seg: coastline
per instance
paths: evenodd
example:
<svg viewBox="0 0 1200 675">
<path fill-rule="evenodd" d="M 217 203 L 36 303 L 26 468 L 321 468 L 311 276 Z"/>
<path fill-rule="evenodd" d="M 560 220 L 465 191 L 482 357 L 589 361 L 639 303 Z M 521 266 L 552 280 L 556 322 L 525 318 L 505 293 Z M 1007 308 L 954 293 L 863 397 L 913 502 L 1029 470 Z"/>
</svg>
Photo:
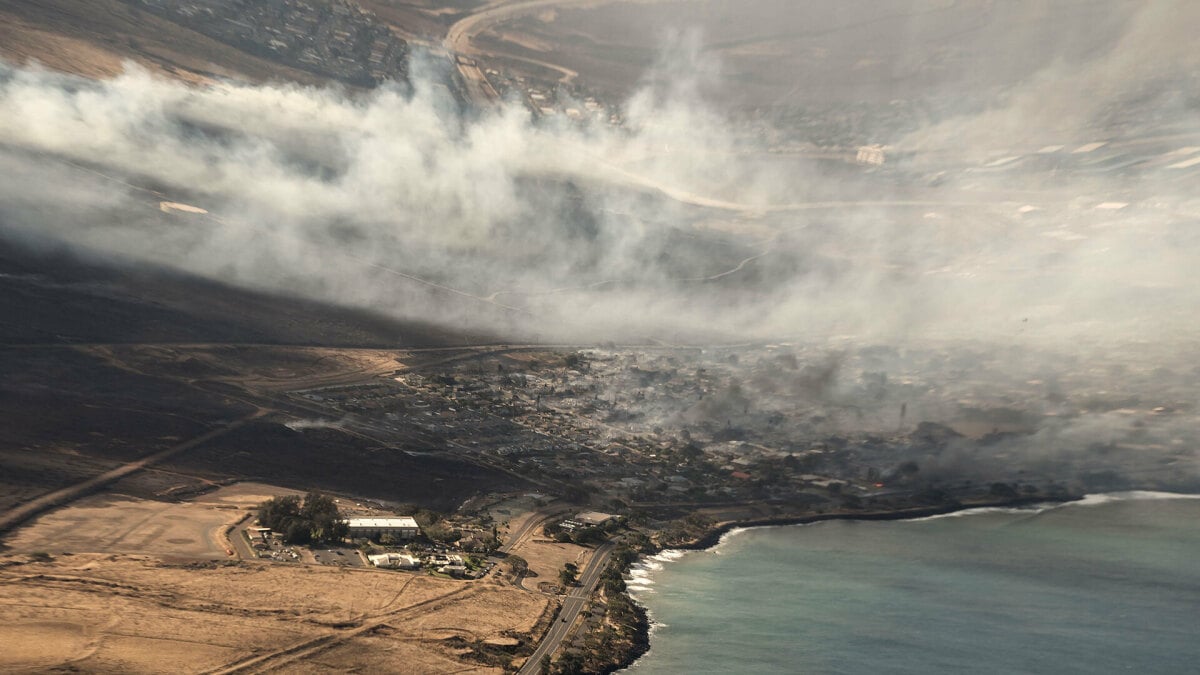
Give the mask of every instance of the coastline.
<svg viewBox="0 0 1200 675">
<path fill-rule="evenodd" d="M 1073 495 L 1060 497 L 1032 496 L 1013 499 L 958 503 L 884 511 L 841 511 L 826 513 L 774 517 L 717 523 L 697 539 L 661 549 L 666 550 L 700 551 L 712 548 L 718 544 L 723 536 L 735 530 L 763 527 L 775 527 L 810 524 L 818 522 L 841 520 L 888 521 L 906 520 L 955 513 L 968 510 L 984 508 L 1015 508 L 1039 504 L 1058 504 L 1082 500 L 1082 496 Z"/>
<path fill-rule="evenodd" d="M 716 523 L 697 539 L 680 544 L 658 548 L 652 553 L 640 555 L 638 561 L 666 550 L 699 551 L 709 550 L 719 544 L 725 535 L 736 530 L 765 527 L 779 527 L 840 520 L 897 521 L 944 515 L 975 509 L 996 508 L 1016 508 L 1040 504 L 1060 504 L 1082 500 L 1082 495 L 1068 495 L 1057 497 L 1049 497 L 1040 495 L 1013 499 L 944 504 L 934 506 L 882 511 L 854 512 L 850 511 L 786 516 Z M 623 592 L 637 610 L 638 619 L 635 625 L 634 647 L 617 663 L 602 672 L 606 675 L 628 669 L 650 650 L 650 630 L 653 622 L 650 618 L 647 609 L 634 598 L 627 589 Z M 628 573 L 628 567 L 621 572 Z"/>
<path fill-rule="evenodd" d="M 630 599 L 637 617 L 634 627 L 633 644 L 629 651 L 624 654 L 618 661 L 599 671 L 599 675 L 609 675 L 613 673 L 624 671 L 635 663 L 650 650 L 650 629 L 652 624 L 647 609 L 631 597 L 626 589 L 623 593 Z"/>
</svg>

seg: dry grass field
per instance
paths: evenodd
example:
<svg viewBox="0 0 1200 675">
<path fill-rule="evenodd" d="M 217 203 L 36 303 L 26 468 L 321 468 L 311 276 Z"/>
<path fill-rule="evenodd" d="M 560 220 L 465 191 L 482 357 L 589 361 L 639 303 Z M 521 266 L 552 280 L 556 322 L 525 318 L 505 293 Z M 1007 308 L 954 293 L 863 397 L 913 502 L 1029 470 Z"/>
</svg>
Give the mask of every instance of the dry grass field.
<svg viewBox="0 0 1200 675">
<path fill-rule="evenodd" d="M 552 598 L 513 587 L 495 576 L 472 582 L 449 580 L 418 573 L 230 560 L 222 532 L 267 496 L 292 492 L 271 486 L 249 483 L 225 487 L 187 503 L 165 503 L 112 494 L 96 495 L 50 513 L 10 535 L 0 565 L 0 645 L 0 672 L 72 668 L 89 672 L 345 672 L 499 672 L 471 655 L 479 651 L 497 653 L 490 643 L 528 639 L 555 609 Z"/>
<path fill-rule="evenodd" d="M 573 544 L 559 543 L 539 536 L 530 539 L 515 548 L 512 552 L 528 561 L 531 579 L 525 581 L 525 586 L 532 588 L 543 582 L 558 584 L 558 574 L 568 562 L 575 564 L 582 569 L 590 558 L 592 549 Z"/>
<path fill-rule="evenodd" d="M 299 494 L 293 490 L 251 483 L 244 483 L 222 488 L 192 501 L 175 503 L 140 499 L 118 494 L 103 493 L 86 498 L 42 516 L 6 539 L 6 545 L 14 552 L 48 552 L 144 554 L 177 558 L 228 559 L 227 548 L 222 536 L 225 527 L 240 520 L 259 503 L 278 494 Z"/>
<path fill-rule="evenodd" d="M 471 643 L 530 631 L 551 602 L 543 596 L 487 582 L 466 583 L 411 574 L 258 563 L 218 564 L 170 564 L 154 557 L 93 554 L 60 556 L 49 562 L 25 562 L 29 557 L 11 553 L 0 559 L 0 604 L 5 610 L 0 626 L 0 642 L 21 647 L 0 652 L 0 670 L 22 670 L 71 666 L 89 672 L 177 672 L 287 670 L 318 672 L 363 668 L 374 671 L 471 672 L 477 666 L 456 659 Z"/>
</svg>

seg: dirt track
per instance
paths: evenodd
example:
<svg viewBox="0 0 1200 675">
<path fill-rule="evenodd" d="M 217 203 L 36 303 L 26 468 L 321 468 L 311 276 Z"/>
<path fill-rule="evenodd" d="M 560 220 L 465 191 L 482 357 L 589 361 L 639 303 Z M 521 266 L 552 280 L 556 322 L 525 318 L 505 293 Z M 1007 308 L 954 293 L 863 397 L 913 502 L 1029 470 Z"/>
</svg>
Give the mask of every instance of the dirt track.
<svg viewBox="0 0 1200 675">
<path fill-rule="evenodd" d="M 243 563 L 171 564 L 155 557 L 106 554 L 55 554 L 55 561 L 33 563 L 24 553 L 0 556 L 0 643 L 25 645 L 0 654 L 0 669 L 44 669 L 70 665 L 92 672 L 161 672 L 168 659 L 173 672 L 265 672 L 285 668 L 307 672 L 339 672 L 367 661 L 372 672 L 412 669 L 428 672 L 489 669 L 459 660 L 447 639 L 472 643 L 530 632 L 546 612 L 550 599 L 492 581 L 460 582 L 417 574 L 370 570 L 347 571 L 337 568 L 296 564 Z M 364 651 L 363 641 L 380 648 Z"/>
<path fill-rule="evenodd" d="M 0 533 L 6 532 L 37 515 L 94 492 L 123 478 L 167 459 L 182 452 L 244 426 L 245 424 L 266 414 L 265 410 L 258 410 L 248 416 L 142 459 L 133 461 L 82 482 L 41 496 L 11 509 L 0 516 Z"/>
</svg>

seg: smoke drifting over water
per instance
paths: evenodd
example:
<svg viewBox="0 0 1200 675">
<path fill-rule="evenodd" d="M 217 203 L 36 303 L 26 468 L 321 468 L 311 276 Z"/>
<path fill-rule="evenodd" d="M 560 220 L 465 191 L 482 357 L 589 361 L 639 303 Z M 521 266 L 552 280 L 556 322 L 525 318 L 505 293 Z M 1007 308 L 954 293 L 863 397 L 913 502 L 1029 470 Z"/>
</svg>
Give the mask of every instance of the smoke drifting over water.
<svg viewBox="0 0 1200 675">
<path fill-rule="evenodd" d="M 1200 206 L 1181 179 L 1195 172 L 1165 169 L 1171 141 L 1123 150 L 1111 161 L 1146 160 L 1121 171 L 1081 163 L 1114 153 L 1037 153 L 1057 133 L 1065 145 L 1102 131 L 1095 112 L 1118 105 L 1132 89 L 1115 82 L 1077 108 L 1070 134 L 1057 125 L 1038 125 L 1039 105 L 1025 105 L 1066 76 L 1064 65 L 1055 62 L 988 112 L 939 118 L 917 133 L 896 132 L 893 164 L 871 171 L 842 160 L 772 152 L 761 125 L 749 128 L 707 102 L 701 92 L 714 89 L 719 68 L 693 35 L 674 44 L 624 107 L 624 128 L 533 120 L 516 102 L 476 114 L 462 114 L 433 76 L 416 76 L 412 93 L 388 87 L 367 94 L 289 85 L 221 83 L 199 88 L 157 79 L 132 67 L 112 81 L 90 82 L 27 67 L 0 70 L 0 165 L 8 178 L 0 187 L 0 219 L 9 236 L 36 236 L 237 283 L 521 338 L 596 340 L 740 341 L 849 335 L 864 341 L 893 343 L 951 338 L 1053 345 L 1192 338 L 1200 241 L 1194 227 Z M 1087 75 L 1092 80 L 1110 64 L 1136 59 L 1159 12 L 1147 10 Z M 1177 98 L 1152 130 L 1195 131 L 1195 110 Z M 969 143 L 960 157 L 945 155 L 944 140 L 957 137 Z M 944 148 L 933 157 L 918 152 L 930 144 Z"/>
</svg>

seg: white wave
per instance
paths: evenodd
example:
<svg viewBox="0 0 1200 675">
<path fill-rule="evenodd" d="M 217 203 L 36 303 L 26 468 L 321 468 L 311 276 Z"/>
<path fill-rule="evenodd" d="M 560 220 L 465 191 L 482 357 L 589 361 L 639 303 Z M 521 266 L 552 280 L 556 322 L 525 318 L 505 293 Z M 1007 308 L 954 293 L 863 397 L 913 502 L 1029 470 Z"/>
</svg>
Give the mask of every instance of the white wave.
<svg viewBox="0 0 1200 675">
<path fill-rule="evenodd" d="M 628 576 L 625 580 L 627 586 L 632 585 L 652 585 L 654 582 L 649 572 L 642 570 L 631 570 Z"/>
<path fill-rule="evenodd" d="M 739 537 L 752 529 L 757 529 L 757 527 L 737 527 L 730 530 L 721 535 L 716 544 L 707 550 L 716 555 L 724 555 L 723 549 L 735 538 Z"/>
<path fill-rule="evenodd" d="M 718 545 L 719 546 L 747 532 L 754 528 L 746 527 L 738 527 L 732 529 L 725 533 L 719 538 Z"/>
<path fill-rule="evenodd" d="M 1086 494 L 1081 499 L 1065 502 L 1046 502 L 1017 507 L 988 507 L 970 508 L 937 515 L 906 519 L 906 522 L 916 522 L 948 518 L 953 518 L 991 513 L 1034 515 L 1061 508 L 1094 506 L 1123 501 L 1146 500 L 1200 499 L 1200 494 L 1177 493 L 1157 491 L 1125 491 L 1121 492 Z"/>
<path fill-rule="evenodd" d="M 657 561 L 652 558 L 648 558 L 640 561 L 636 562 L 631 565 L 631 571 L 634 570 L 659 571 L 663 569 L 663 565 L 662 562 Z"/>
<path fill-rule="evenodd" d="M 1047 503 L 1040 503 L 1022 507 L 982 507 L 965 509 L 946 513 L 907 519 L 902 522 L 919 522 L 950 518 L 954 518 L 991 513 L 1034 515 L 1057 507 L 1059 504 Z"/>
<path fill-rule="evenodd" d="M 625 576 L 625 584 L 632 596 L 654 593 L 654 575 L 664 569 L 664 564 L 676 561 L 688 554 L 689 551 L 666 549 L 655 555 L 639 559 L 631 565 Z"/>
<path fill-rule="evenodd" d="M 769 525 L 757 525 L 745 527 L 736 527 L 724 533 L 713 547 L 708 550 L 717 555 L 723 555 L 725 547 L 734 539 L 753 530 L 778 528 L 781 527 L 807 527 L 816 523 L 793 523 L 791 524 L 777 525 L 773 524 Z"/>
<path fill-rule="evenodd" d="M 1177 493 L 1157 491 L 1126 491 L 1122 492 L 1085 494 L 1082 499 L 1062 504 L 1061 506 L 1092 506 L 1114 502 L 1140 500 L 1200 499 L 1200 494 Z"/>
</svg>

